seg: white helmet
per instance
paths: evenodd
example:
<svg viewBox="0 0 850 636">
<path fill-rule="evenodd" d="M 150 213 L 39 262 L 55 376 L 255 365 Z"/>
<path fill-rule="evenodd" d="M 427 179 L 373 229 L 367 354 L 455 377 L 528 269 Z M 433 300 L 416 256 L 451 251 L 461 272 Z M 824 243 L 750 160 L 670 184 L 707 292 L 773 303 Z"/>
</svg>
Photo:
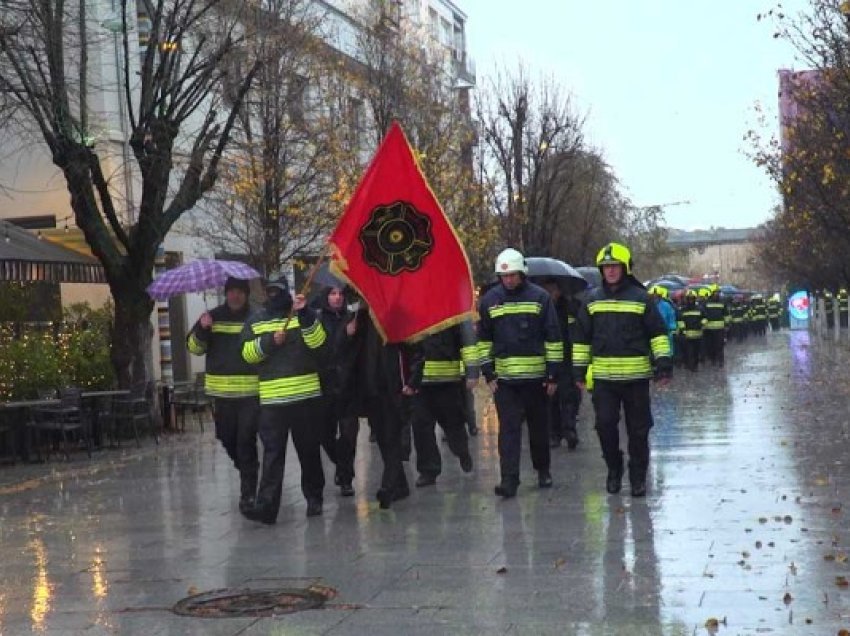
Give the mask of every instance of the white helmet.
<svg viewBox="0 0 850 636">
<path fill-rule="evenodd" d="M 520 252 L 512 248 L 507 248 L 500 253 L 497 258 L 495 264 L 495 273 L 498 275 L 520 272 L 526 274 L 528 270 L 524 257 Z"/>
</svg>

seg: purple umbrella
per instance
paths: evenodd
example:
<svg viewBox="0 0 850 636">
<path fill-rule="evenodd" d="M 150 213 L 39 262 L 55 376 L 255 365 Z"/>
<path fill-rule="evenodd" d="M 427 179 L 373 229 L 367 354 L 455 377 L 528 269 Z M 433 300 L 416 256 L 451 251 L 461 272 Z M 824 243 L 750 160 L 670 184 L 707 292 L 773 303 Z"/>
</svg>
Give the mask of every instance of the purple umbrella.
<svg viewBox="0 0 850 636">
<path fill-rule="evenodd" d="M 196 260 L 166 271 L 156 278 L 147 288 L 148 294 L 155 300 L 164 300 L 176 294 L 203 291 L 209 289 L 223 287 L 229 277 L 245 280 L 260 278 L 261 274 L 246 264 L 237 261 L 215 260 Z"/>
</svg>

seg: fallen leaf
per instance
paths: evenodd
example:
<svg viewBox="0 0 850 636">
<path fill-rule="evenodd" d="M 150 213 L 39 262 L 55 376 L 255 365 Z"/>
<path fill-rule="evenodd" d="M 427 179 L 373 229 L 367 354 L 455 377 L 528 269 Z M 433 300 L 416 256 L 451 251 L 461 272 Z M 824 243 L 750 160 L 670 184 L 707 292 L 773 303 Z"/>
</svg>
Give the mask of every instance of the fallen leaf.
<svg viewBox="0 0 850 636">
<path fill-rule="evenodd" d="M 187 595 L 189 596 L 193 596 L 198 594 L 199 592 L 198 588 L 194 586 L 190 586 L 187 591 Z"/>
<path fill-rule="evenodd" d="M 507 567 L 505 566 L 500 566 L 496 571 L 497 574 L 503 574 L 507 572 Z"/>
<path fill-rule="evenodd" d="M 742 555 L 745 559 L 750 557 L 750 553 L 748 551 L 744 551 L 743 550 Z"/>
<path fill-rule="evenodd" d="M 842 588 L 846 588 L 850 585 L 850 581 L 843 575 L 836 576 L 835 582 L 837 586 Z"/>
<path fill-rule="evenodd" d="M 828 554 L 824 555 L 824 560 L 827 561 L 835 561 L 836 559 L 835 555 L 831 554 Z"/>
<path fill-rule="evenodd" d="M 783 597 L 783 603 L 787 605 L 791 603 L 793 600 L 793 596 L 789 593 L 787 591 Z"/>
<path fill-rule="evenodd" d="M 558 558 L 554 563 L 554 569 L 558 569 L 562 567 L 566 564 L 566 560 L 563 558 Z"/>
<path fill-rule="evenodd" d="M 767 523 L 768 519 L 765 517 L 761 517 L 758 519 L 759 523 L 763 524 Z"/>
<path fill-rule="evenodd" d="M 761 549 L 762 547 L 762 543 L 761 541 L 757 541 L 755 542 L 755 546 L 757 549 Z"/>
<path fill-rule="evenodd" d="M 719 627 L 719 623 L 718 619 L 714 618 L 708 618 L 705 623 L 705 627 L 709 629 L 716 629 Z"/>
</svg>

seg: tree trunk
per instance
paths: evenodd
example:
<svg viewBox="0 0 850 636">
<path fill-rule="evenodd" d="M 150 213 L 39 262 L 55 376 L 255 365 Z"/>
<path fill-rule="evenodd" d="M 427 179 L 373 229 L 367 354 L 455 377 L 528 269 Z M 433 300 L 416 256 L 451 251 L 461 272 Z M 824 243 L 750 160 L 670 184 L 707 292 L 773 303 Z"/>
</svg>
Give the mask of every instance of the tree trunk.
<svg viewBox="0 0 850 636">
<path fill-rule="evenodd" d="M 112 361 L 121 388 L 129 388 L 135 384 L 146 382 L 153 377 L 151 349 L 153 333 L 150 318 L 153 308 L 153 303 L 145 291 L 122 289 L 119 295 L 113 287 L 112 291 L 115 303 L 115 317 L 112 338 Z"/>
</svg>

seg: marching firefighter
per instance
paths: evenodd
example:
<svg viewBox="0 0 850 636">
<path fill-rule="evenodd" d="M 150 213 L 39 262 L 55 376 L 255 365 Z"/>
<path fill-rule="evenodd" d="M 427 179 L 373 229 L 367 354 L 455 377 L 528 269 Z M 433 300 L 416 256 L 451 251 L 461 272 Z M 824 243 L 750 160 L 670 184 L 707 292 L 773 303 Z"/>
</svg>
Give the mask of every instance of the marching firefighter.
<svg viewBox="0 0 850 636">
<path fill-rule="evenodd" d="M 632 497 L 646 496 L 646 478 L 649 461 L 649 431 L 653 424 L 648 381 L 655 375 L 666 384 L 672 374 L 668 334 L 662 319 L 645 289 L 632 275 L 633 264 L 629 249 L 622 244 L 608 243 L 599 252 L 595 261 L 602 274 L 603 284 L 589 294 L 577 317 L 576 336 L 573 346 L 573 365 L 576 378 L 585 378 L 588 366 L 592 363 L 594 384 L 593 401 L 596 414 L 596 426 L 608 472 L 605 486 L 609 494 L 620 492 L 624 466 L 618 431 L 621 406 L 624 410 L 629 450 L 629 474 Z"/>
<path fill-rule="evenodd" d="M 546 291 L 526 280 L 527 268 L 523 254 L 509 247 L 498 255 L 494 268 L 500 282 L 486 292 L 480 301 L 479 349 L 483 374 L 493 395 L 499 419 L 499 448 L 501 481 L 495 488 L 496 495 L 506 498 L 515 497 L 520 481 L 520 459 L 523 421 L 527 421 L 532 464 L 538 475 L 538 487 L 546 488 L 552 487 L 547 415 L 547 398 L 556 394 L 558 366 L 563 362 L 563 338 L 553 303 Z"/>
<path fill-rule="evenodd" d="M 249 301 L 250 291 L 248 281 L 230 277 L 225 284 L 225 303 L 201 315 L 187 337 L 187 348 L 193 355 L 206 355 L 205 393 L 214 398 L 214 416 L 216 437 L 221 443 L 240 475 L 240 490 L 239 509 L 243 514 L 253 507 L 257 485 L 258 469 L 257 432 L 259 409 L 257 372 L 242 358 L 240 336 L 250 311 Z"/>
<path fill-rule="evenodd" d="M 726 325 L 729 319 L 728 307 L 721 297 L 719 285 L 713 284 L 710 288 L 711 295 L 705 303 L 703 309 L 705 320 L 703 331 L 704 346 L 709 360 L 713 366 L 723 367 L 725 360 L 724 354 Z"/>
<path fill-rule="evenodd" d="M 415 346 L 411 356 L 410 378 L 405 388 L 411 399 L 411 414 L 414 446 L 416 451 L 419 476 L 414 485 L 421 487 L 433 485 L 443 468 L 435 433 L 435 425 L 439 424 L 443 430 L 450 449 L 458 459 L 463 472 L 470 473 L 474 467 L 470 452 L 466 426 L 466 389 L 472 389 L 477 384 L 479 375 L 477 346 L 472 325 L 467 322 L 443 330 L 429 336 Z"/>
<path fill-rule="evenodd" d="M 746 334 L 745 318 L 746 312 L 746 308 L 740 296 L 734 296 L 730 312 L 730 335 L 735 337 L 736 342 L 740 343 L 744 341 Z"/>
<path fill-rule="evenodd" d="M 828 290 L 824 292 L 824 304 L 827 327 L 829 329 L 833 329 L 835 325 L 834 310 L 834 297 L 831 291 Z"/>
<path fill-rule="evenodd" d="M 697 293 L 693 290 L 688 290 L 685 295 L 684 304 L 679 313 L 678 320 L 678 327 L 684 338 L 684 355 L 685 365 L 688 370 L 694 372 L 698 371 L 700 353 L 702 348 L 704 315 L 703 311 L 697 303 Z"/>
<path fill-rule="evenodd" d="M 842 328 L 848 328 L 848 293 L 845 288 L 841 288 L 838 293 L 837 299 L 839 310 L 839 326 Z"/>
<path fill-rule="evenodd" d="M 267 299 L 263 310 L 250 317 L 242 332 L 242 355 L 247 362 L 256 365 L 259 381 L 260 412 L 259 433 L 264 448 L 261 477 L 254 507 L 245 512 L 248 519 L 274 525 L 279 511 L 288 438 L 290 433 L 301 465 L 301 490 L 307 502 L 307 517 L 322 514 L 324 479 L 320 451 L 321 428 L 315 424 L 322 421 L 322 407 L 318 352 L 326 343 L 326 333 L 315 312 L 308 307 L 303 296 L 292 297 L 285 277 L 277 275 L 269 279 L 265 287 Z"/>
<path fill-rule="evenodd" d="M 755 294 L 751 300 L 752 320 L 754 335 L 766 335 L 768 320 L 768 315 L 766 303 L 762 294 Z"/>
<path fill-rule="evenodd" d="M 771 329 L 771 331 L 778 331 L 780 328 L 781 305 L 778 292 L 768 299 L 767 304 L 767 314 Z"/>
</svg>

